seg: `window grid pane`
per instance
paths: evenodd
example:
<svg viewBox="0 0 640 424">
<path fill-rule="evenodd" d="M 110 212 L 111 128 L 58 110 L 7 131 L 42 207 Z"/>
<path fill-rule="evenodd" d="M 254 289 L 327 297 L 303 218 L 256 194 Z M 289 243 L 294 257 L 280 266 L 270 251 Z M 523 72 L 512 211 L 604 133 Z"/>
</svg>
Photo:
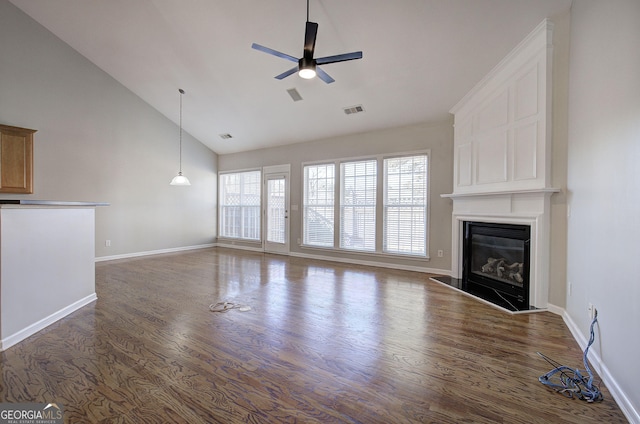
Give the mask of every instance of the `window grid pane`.
<svg viewBox="0 0 640 424">
<path fill-rule="evenodd" d="M 375 251 L 376 225 L 376 207 L 377 163 L 376 159 L 356 162 L 345 162 L 341 164 L 341 172 L 342 176 L 340 217 L 341 221 L 340 230 L 340 248 L 367 251 Z"/>
<path fill-rule="evenodd" d="M 249 171 L 247 172 L 233 173 L 220 175 L 220 236 L 225 237 L 252 240 L 260 240 L 260 207 L 261 171 Z"/>
<path fill-rule="evenodd" d="M 427 206 L 427 155 L 417 155 L 415 156 L 392 158 L 384 160 L 385 186 L 383 211 L 384 215 L 383 222 L 384 233 L 383 240 L 383 251 L 387 253 L 393 253 L 426 256 Z"/>
<path fill-rule="evenodd" d="M 303 244 L 307 245 L 325 247 L 334 247 L 334 216 L 335 168 L 335 164 L 323 164 L 321 165 L 310 165 L 304 167 L 304 193 L 303 216 Z"/>
<path fill-rule="evenodd" d="M 267 202 L 268 208 L 267 214 L 268 218 L 267 227 L 267 241 L 275 243 L 285 243 L 285 178 L 280 178 L 278 179 L 269 179 L 267 186 L 267 194 L 268 198 Z"/>
</svg>

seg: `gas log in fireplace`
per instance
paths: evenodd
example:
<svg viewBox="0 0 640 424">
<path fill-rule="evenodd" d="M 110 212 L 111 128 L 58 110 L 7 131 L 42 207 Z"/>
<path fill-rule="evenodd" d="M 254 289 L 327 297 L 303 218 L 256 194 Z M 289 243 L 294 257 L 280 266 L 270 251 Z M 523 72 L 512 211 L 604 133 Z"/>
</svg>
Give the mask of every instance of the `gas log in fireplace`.
<svg viewBox="0 0 640 424">
<path fill-rule="evenodd" d="M 529 309 L 530 226 L 506 224 L 464 221 L 463 250 L 463 281 L 470 292 L 476 291 L 482 297 L 494 297 L 500 303 L 508 305 L 508 309 L 521 311 Z"/>
</svg>

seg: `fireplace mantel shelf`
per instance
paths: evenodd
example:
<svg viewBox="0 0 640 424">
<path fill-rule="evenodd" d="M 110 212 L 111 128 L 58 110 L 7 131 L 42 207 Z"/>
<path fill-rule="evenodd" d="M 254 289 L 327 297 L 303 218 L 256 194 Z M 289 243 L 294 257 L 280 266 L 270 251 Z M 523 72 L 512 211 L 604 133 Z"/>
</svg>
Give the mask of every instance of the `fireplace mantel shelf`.
<svg viewBox="0 0 640 424">
<path fill-rule="evenodd" d="M 551 193 L 550 194 L 561 192 L 561 189 L 557 188 L 543 188 L 541 189 L 515 190 L 484 192 L 453 193 L 439 195 L 443 198 L 453 198 L 451 199 L 467 197 L 488 196 L 508 195 L 529 194 Z"/>
</svg>

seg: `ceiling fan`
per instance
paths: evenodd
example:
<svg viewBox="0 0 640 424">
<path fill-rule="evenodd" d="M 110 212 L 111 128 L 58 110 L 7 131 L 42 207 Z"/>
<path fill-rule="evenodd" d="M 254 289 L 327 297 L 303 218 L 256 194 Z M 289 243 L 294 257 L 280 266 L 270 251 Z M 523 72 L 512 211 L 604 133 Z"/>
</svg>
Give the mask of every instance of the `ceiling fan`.
<svg viewBox="0 0 640 424">
<path fill-rule="evenodd" d="M 290 69 L 274 77 L 281 80 L 297 72 L 299 76 L 306 79 L 310 79 L 317 76 L 327 84 L 334 82 L 335 80 L 319 67 L 316 65 L 322 65 L 358 59 L 362 59 L 362 51 L 355 52 L 323 57 L 321 58 L 314 58 L 314 54 L 318 24 L 309 21 L 309 0 L 307 0 L 307 16 L 303 57 L 298 59 L 292 56 L 255 43 L 252 44 L 252 48 L 299 64 L 295 67 Z"/>
</svg>

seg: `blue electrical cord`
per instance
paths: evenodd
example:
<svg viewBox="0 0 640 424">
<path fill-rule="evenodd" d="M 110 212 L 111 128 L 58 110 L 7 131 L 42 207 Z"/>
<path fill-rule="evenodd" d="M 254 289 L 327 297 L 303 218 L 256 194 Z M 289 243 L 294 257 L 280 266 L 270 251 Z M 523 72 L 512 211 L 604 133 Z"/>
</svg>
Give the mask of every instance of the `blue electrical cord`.
<svg viewBox="0 0 640 424">
<path fill-rule="evenodd" d="M 541 356 L 555 368 L 547 373 L 539 377 L 539 381 L 543 384 L 570 398 L 577 396 L 579 400 L 584 400 L 588 402 L 598 402 L 603 400 L 603 396 L 598 387 L 593 383 L 594 377 L 587 358 L 589 348 L 593 343 L 595 339 L 594 327 L 597 322 L 597 309 L 590 327 L 590 338 L 583 355 L 583 361 L 588 377 L 582 375 L 579 369 L 573 369 L 569 367 L 560 365 L 538 351 L 537 353 Z M 551 380 L 556 376 L 555 381 Z"/>
</svg>

